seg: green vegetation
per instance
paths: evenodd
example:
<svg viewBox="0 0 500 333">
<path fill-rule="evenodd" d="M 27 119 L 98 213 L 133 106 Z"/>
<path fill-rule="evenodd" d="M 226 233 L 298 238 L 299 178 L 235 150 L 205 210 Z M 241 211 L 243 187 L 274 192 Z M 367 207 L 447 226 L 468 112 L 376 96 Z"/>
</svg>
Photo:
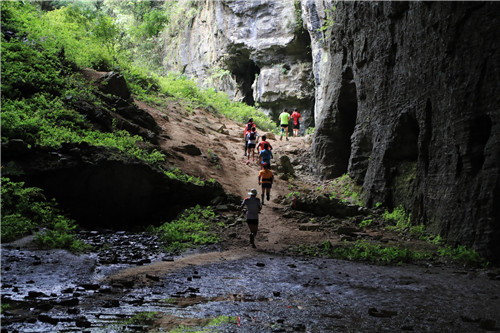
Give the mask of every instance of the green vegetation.
<svg viewBox="0 0 500 333">
<path fill-rule="evenodd" d="M 286 194 L 286 197 L 287 199 L 291 197 L 300 197 L 301 193 L 296 191 L 294 192 L 288 192 L 290 193 Z"/>
<path fill-rule="evenodd" d="M 428 259 L 432 256 L 428 253 L 424 253 L 410 250 L 411 249 L 388 246 L 390 247 L 383 247 L 378 244 L 373 244 L 365 240 L 358 240 L 354 242 L 349 242 L 345 241 L 343 245 L 334 247 L 330 242 L 324 242 L 319 246 L 315 247 L 307 246 L 300 246 L 298 250 L 303 254 L 317 256 L 324 256 L 332 258 L 360 261 L 364 261 L 388 263 L 397 263 L 410 262 L 416 260 Z"/>
<path fill-rule="evenodd" d="M 136 97 L 150 103 L 160 103 L 169 98 L 178 100 L 189 109 L 204 108 L 218 112 L 238 121 L 245 122 L 252 116 L 261 129 L 270 130 L 274 128 L 274 123 L 262 113 L 247 105 L 230 101 L 226 94 L 209 89 L 200 89 L 193 81 L 182 75 L 172 73 L 162 76 L 152 73 L 151 67 L 138 66 L 135 55 L 129 54 L 131 40 L 124 40 L 123 28 L 129 38 L 132 33 L 103 12 L 92 8 L 80 2 L 44 13 L 31 4 L 20 2 L 2 2 L 2 25 L 16 32 L 15 36 L 2 36 L 2 138 L 4 142 L 14 138 L 20 138 L 31 144 L 56 147 L 66 142 L 84 142 L 94 145 L 102 145 L 117 148 L 132 156 L 154 163 L 163 161 L 164 157 L 158 150 L 150 152 L 137 148 L 136 143 L 144 139 L 122 130 L 116 130 L 111 133 L 104 133 L 94 130 L 91 123 L 74 108 L 78 101 L 90 102 L 96 109 L 103 104 L 96 95 L 95 89 L 88 84 L 78 72 L 79 68 L 88 67 L 100 70 L 119 70 L 126 78 L 131 90 Z M 131 11 L 144 25 L 138 30 L 133 31 L 134 36 L 155 35 L 159 31 L 149 31 L 158 22 L 165 24 L 169 18 L 160 16 L 158 8 L 151 12 L 146 8 L 120 6 L 113 9 L 123 12 Z"/>
<path fill-rule="evenodd" d="M 215 214 L 210 206 L 205 207 L 197 206 L 187 209 L 179 215 L 177 219 L 173 221 L 165 223 L 153 230 L 160 235 L 161 240 L 166 243 L 166 250 L 173 252 L 179 252 L 187 248 L 199 246 L 205 244 L 217 243 L 219 240 L 218 236 L 210 230 L 214 227 Z"/>
<path fill-rule="evenodd" d="M 308 127 L 306 130 L 305 134 L 307 135 L 312 134 L 314 134 L 315 130 L 315 127 Z"/>
<path fill-rule="evenodd" d="M 385 211 L 383 215 L 384 220 L 389 224 L 387 227 L 389 230 L 393 230 L 402 231 L 410 227 L 411 225 L 411 214 L 407 214 L 403 207 L 401 205 L 395 208 L 394 208 L 392 212 Z"/>
<path fill-rule="evenodd" d="M 334 6 L 330 8 L 325 9 L 325 17 L 324 22 L 321 28 L 318 28 L 317 31 L 323 33 L 323 37 L 322 40 L 323 42 L 327 41 L 331 39 L 333 27 L 335 23 L 334 18 L 335 20 L 335 15 L 336 7 Z"/>
<path fill-rule="evenodd" d="M 363 204 L 360 198 L 360 191 L 359 186 L 356 186 L 347 173 L 337 178 L 333 181 L 332 187 L 333 185 L 333 191 L 331 192 L 330 199 L 336 198 L 340 200 L 345 203 L 350 203 L 362 206 Z"/>
<path fill-rule="evenodd" d="M 366 219 L 359 223 L 359 226 L 363 228 L 366 227 L 370 226 L 373 221 L 373 219 Z"/>
<path fill-rule="evenodd" d="M 463 246 L 451 247 L 452 246 L 440 247 L 436 250 L 413 250 L 402 245 L 396 246 L 385 246 L 365 240 L 357 240 L 353 242 L 345 241 L 342 244 L 333 246 L 331 243 L 326 241 L 317 246 L 309 246 L 302 245 L 297 249 L 299 254 L 357 261 L 366 261 L 380 263 L 390 263 L 395 264 L 408 263 L 425 260 L 432 261 L 443 259 L 462 264 L 471 267 L 486 267 L 489 263 L 476 252 Z"/>
<path fill-rule="evenodd" d="M 179 180 L 186 183 L 193 183 L 197 185 L 203 186 L 207 184 L 208 183 L 215 183 L 215 180 L 213 179 L 206 181 L 201 180 L 200 177 L 198 177 L 190 176 L 184 173 L 178 168 L 174 168 L 164 172 L 169 178 Z"/>
<path fill-rule="evenodd" d="M 155 320 L 159 318 L 159 312 L 139 312 L 126 321 L 126 324 L 141 325 L 150 326 L 153 324 Z"/>
<path fill-rule="evenodd" d="M 10 304 L 6 303 L 2 303 L 0 306 L 0 313 L 4 313 L 3 312 L 10 309 L 11 308 Z"/>
<path fill-rule="evenodd" d="M 111 132 L 102 132 L 94 129 L 91 123 L 81 114 L 77 112 L 75 106 L 80 101 L 84 101 L 97 110 L 102 104 L 95 91 L 75 69 L 75 66 L 100 66 L 109 67 L 113 64 L 111 48 L 107 51 L 101 47 L 108 37 L 101 36 L 95 31 L 102 20 L 89 18 L 72 7 L 67 7 L 46 13 L 40 13 L 32 5 L 19 2 L 2 2 L 2 24 L 9 27 L 18 34 L 9 38 L 2 36 L 2 141 L 7 142 L 12 139 L 22 139 L 29 144 L 51 147 L 60 147 L 62 143 L 86 143 L 97 146 L 115 147 L 129 155 L 153 163 L 164 161 L 164 155 L 155 150 L 151 152 L 138 148 L 136 143 L 144 139 L 123 130 L 115 130 Z"/>
<path fill-rule="evenodd" d="M 449 258 L 456 262 L 460 262 L 465 264 L 469 266 L 488 266 L 489 263 L 483 258 L 475 251 L 459 244 L 457 247 L 445 246 L 447 247 L 441 247 L 438 249 L 438 253 L 440 256 Z"/>
<path fill-rule="evenodd" d="M 30 234 L 35 234 L 35 238 L 40 245 L 47 248 L 65 248 L 74 251 L 82 251 L 86 247 L 84 243 L 76 239 L 75 234 L 75 230 L 76 226 L 73 220 L 65 217 L 54 200 L 47 200 L 40 188 L 32 187 L 25 187 L 23 182 L 14 182 L 7 178 L 2 178 L 1 195 L 1 237 L 3 242 L 8 242 Z"/>
</svg>

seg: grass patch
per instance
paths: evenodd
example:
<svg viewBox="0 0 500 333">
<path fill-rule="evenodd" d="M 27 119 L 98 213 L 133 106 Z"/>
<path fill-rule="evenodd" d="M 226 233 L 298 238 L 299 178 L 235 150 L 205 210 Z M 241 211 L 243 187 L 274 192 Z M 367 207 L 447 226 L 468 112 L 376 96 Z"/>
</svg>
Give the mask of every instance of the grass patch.
<svg viewBox="0 0 500 333">
<path fill-rule="evenodd" d="M 409 263 L 421 261 L 437 261 L 444 260 L 470 267 L 486 267 L 490 264 L 475 251 L 463 246 L 452 247 L 448 246 L 445 247 L 441 246 L 434 250 L 413 250 L 406 247 L 403 244 L 399 246 L 385 246 L 365 240 L 357 240 L 353 242 L 345 241 L 339 245 L 333 245 L 327 241 L 315 246 L 307 245 L 300 245 L 297 250 L 299 254 L 318 257 L 324 257 L 355 261 L 365 261 L 374 263 L 395 264 Z"/>
<path fill-rule="evenodd" d="M 374 244 L 364 240 L 358 240 L 354 242 L 343 241 L 345 242 L 338 246 L 334 246 L 329 242 L 324 241 L 321 245 L 313 247 L 309 246 L 299 246 L 298 252 L 307 255 L 318 256 L 357 261 L 364 261 L 384 263 L 396 263 L 411 262 L 417 260 L 427 259 L 431 257 L 430 254 L 411 250 L 406 248 L 392 247 L 384 247 L 379 244 Z"/>
<path fill-rule="evenodd" d="M 166 250 L 172 252 L 180 252 L 188 248 L 196 247 L 201 245 L 217 243 L 220 239 L 211 229 L 216 226 L 215 221 L 215 214 L 210 206 L 205 207 L 197 206 L 187 209 L 183 212 L 173 221 L 165 223 L 153 230 L 159 234 L 161 239 L 166 245 Z"/>
</svg>

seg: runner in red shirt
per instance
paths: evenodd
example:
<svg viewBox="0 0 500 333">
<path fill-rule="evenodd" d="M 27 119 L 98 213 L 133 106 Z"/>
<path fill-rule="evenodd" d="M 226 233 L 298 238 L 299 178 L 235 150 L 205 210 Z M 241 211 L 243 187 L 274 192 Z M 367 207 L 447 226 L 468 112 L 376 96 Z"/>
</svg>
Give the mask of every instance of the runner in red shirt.
<svg viewBox="0 0 500 333">
<path fill-rule="evenodd" d="M 298 137 L 300 126 L 300 121 L 298 120 L 302 120 L 301 114 L 298 112 L 296 108 L 295 108 L 292 113 L 291 116 L 294 120 L 293 135 L 294 137 Z"/>
<path fill-rule="evenodd" d="M 260 152 L 260 151 L 264 149 L 264 144 L 266 144 L 266 142 L 269 146 L 268 150 L 272 150 L 272 147 L 270 143 L 266 141 L 266 135 L 262 135 L 262 137 L 261 142 L 258 144 L 257 149 L 259 154 Z"/>
</svg>

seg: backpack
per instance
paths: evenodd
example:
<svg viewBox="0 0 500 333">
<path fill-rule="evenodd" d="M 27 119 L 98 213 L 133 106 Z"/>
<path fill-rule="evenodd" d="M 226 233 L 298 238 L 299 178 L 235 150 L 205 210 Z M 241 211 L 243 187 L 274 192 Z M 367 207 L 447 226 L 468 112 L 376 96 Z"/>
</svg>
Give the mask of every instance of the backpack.
<svg viewBox="0 0 500 333">
<path fill-rule="evenodd" d="M 250 132 L 249 137 L 249 139 L 253 141 L 254 140 L 256 139 L 256 132 Z"/>
</svg>

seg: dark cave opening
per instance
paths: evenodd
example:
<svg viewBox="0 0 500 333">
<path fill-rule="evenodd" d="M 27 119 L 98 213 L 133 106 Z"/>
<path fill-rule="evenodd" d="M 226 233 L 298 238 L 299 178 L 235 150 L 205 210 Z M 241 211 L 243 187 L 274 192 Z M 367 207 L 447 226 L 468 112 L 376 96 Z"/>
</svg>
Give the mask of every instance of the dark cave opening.
<svg viewBox="0 0 500 333">
<path fill-rule="evenodd" d="M 335 145 L 340 148 L 336 152 L 337 156 L 335 166 L 335 176 L 340 176 L 347 172 L 351 153 L 351 137 L 355 128 L 358 108 L 357 99 L 357 91 L 356 86 L 353 80 L 353 74 L 351 69 L 347 68 L 342 77 L 342 85 L 340 89 L 338 100 L 338 121 L 336 126 L 337 132 Z"/>
<path fill-rule="evenodd" d="M 227 67 L 235 78 L 238 85 L 238 88 L 241 93 L 242 97 L 241 101 L 246 104 L 253 106 L 255 105 L 255 101 L 253 95 L 253 91 L 252 86 L 255 80 L 256 75 L 260 74 L 260 67 L 257 66 L 254 61 L 250 59 L 250 52 L 247 50 L 238 50 L 233 53 L 230 59 L 229 58 L 226 62 Z"/>
</svg>

